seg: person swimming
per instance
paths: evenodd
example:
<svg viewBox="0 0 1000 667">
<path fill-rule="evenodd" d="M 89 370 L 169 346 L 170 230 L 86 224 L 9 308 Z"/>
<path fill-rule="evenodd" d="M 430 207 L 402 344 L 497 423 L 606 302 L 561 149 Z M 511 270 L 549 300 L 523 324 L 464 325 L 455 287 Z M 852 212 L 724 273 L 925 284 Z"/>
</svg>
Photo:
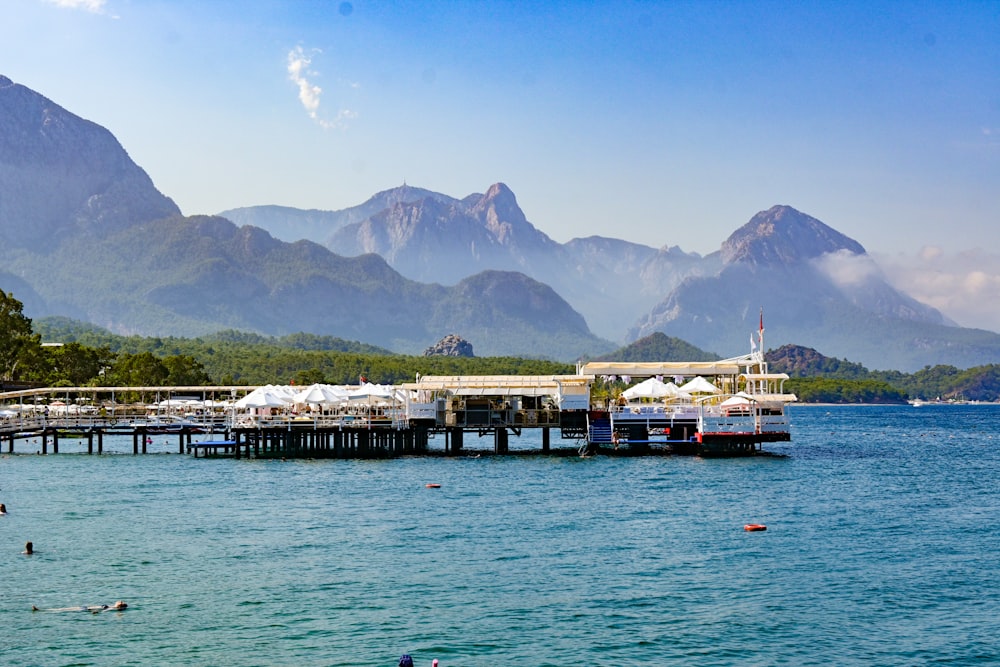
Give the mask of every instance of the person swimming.
<svg viewBox="0 0 1000 667">
<path fill-rule="evenodd" d="M 6 515 L 7 513 L 6 507 L 4 503 L 0 503 L 0 515 Z"/>
<path fill-rule="evenodd" d="M 85 605 L 73 607 L 41 609 L 32 604 L 32 612 L 82 612 L 99 613 L 106 610 L 121 611 L 128 607 L 127 603 L 120 599 L 111 605 L 104 604 L 102 605 Z"/>
<path fill-rule="evenodd" d="M 27 541 L 25 545 L 25 550 L 21 553 L 24 555 L 31 555 L 34 553 L 33 544 L 31 541 Z"/>
</svg>

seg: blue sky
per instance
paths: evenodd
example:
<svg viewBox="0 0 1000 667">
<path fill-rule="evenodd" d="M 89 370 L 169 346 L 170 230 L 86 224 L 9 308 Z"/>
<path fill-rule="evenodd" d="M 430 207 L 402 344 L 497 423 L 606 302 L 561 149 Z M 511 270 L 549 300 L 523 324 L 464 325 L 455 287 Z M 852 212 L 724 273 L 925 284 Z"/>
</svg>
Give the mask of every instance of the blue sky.
<svg viewBox="0 0 1000 667">
<path fill-rule="evenodd" d="M 247 0 L 4 0 L 0 5 L 0 72 L 112 131 L 158 186 L 189 215 L 260 203 L 335 210 L 360 203 L 378 191 L 406 182 L 461 198 L 501 180 L 510 186 L 530 221 L 558 241 L 595 234 L 707 254 L 757 212 L 778 203 L 794 206 L 862 243 L 898 285 L 965 324 L 1000 329 L 1000 312 L 982 314 L 983 299 L 1000 296 L 1000 2 L 371 2 Z"/>
</svg>

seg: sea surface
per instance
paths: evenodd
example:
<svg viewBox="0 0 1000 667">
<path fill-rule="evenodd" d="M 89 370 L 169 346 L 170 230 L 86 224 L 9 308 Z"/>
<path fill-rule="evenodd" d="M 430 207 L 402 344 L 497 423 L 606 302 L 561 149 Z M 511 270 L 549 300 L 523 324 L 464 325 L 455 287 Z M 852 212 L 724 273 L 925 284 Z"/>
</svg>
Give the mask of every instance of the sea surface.
<svg viewBox="0 0 1000 667">
<path fill-rule="evenodd" d="M 275 461 L 195 459 L 176 453 L 176 444 L 157 447 L 165 453 L 133 456 L 131 438 L 106 439 L 103 457 L 63 440 L 58 455 L 19 454 L 0 458 L 0 499 L 9 511 L 0 520 L 0 663 L 24 665 L 396 665 L 401 653 L 413 654 L 416 666 L 526 665 L 971 665 L 1000 664 L 1000 405 L 962 406 L 793 406 L 793 441 L 764 447 L 787 456 L 705 460 L 685 457 L 431 457 L 376 461 Z M 31 612 L 32 604 L 42 608 L 111 603 L 121 598 L 130 604 L 126 612 Z M 747 523 L 767 524 L 766 532 L 744 532 Z M 37 553 L 19 554 L 30 539 Z"/>
</svg>

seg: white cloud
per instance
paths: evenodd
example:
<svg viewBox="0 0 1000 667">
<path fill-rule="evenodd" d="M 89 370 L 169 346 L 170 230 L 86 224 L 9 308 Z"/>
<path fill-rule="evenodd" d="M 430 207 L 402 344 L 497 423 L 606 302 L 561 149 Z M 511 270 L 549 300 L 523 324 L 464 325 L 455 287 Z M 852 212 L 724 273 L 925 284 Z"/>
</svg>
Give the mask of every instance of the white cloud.
<svg viewBox="0 0 1000 667">
<path fill-rule="evenodd" d="M 94 13 L 103 13 L 108 0 L 46 0 L 48 3 L 62 8 L 88 11 Z"/>
<path fill-rule="evenodd" d="M 356 113 L 346 109 L 340 110 L 332 121 L 321 116 L 320 111 L 321 96 L 323 92 L 322 88 L 311 81 L 317 75 L 309 69 L 312 62 L 312 55 L 307 53 L 300 45 L 289 52 L 287 69 L 290 80 L 294 82 L 298 88 L 298 98 L 310 117 L 324 128 L 343 127 L 347 121 L 357 117 Z M 350 84 L 351 88 L 356 88 L 358 84 Z M 312 54 L 320 53 L 317 49 Z"/>
<path fill-rule="evenodd" d="M 862 285 L 871 278 L 881 276 L 879 268 L 873 260 L 868 255 L 859 255 L 846 250 L 842 250 L 826 254 L 816 259 L 815 263 L 837 286 L 844 287 Z"/>
<path fill-rule="evenodd" d="M 1000 255 L 977 249 L 949 255 L 937 247 L 928 246 L 921 249 L 916 256 L 901 255 L 876 255 L 877 260 L 891 284 L 916 299 L 935 307 L 963 326 L 985 329 L 1000 332 L 1000 269 Z"/>
</svg>

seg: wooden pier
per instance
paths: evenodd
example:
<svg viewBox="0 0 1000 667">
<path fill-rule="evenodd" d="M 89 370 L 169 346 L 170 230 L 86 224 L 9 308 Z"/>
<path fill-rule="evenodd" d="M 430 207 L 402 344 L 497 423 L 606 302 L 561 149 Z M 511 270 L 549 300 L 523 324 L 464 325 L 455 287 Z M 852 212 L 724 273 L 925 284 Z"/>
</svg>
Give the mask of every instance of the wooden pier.
<svg viewBox="0 0 1000 667">
<path fill-rule="evenodd" d="M 87 454 L 104 454 L 106 437 L 131 437 L 132 454 L 175 453 L 198 457 L 370 459 L 428 455 L 460 456 L 467 454 L 608 454 L 620 456 L 669 454 L 700 455 L 751 455 L 760 451 L 761 443 L 788 441 L 790 436 L 784 405 L 795 397 L 780 390 L 786 375 L 751 372 L 764 367 L 762 358 L 748 357 L 718 362 L 680 363 L 586 364 L 573 375 L 531 376 L 417 376 L 417 381 L 396 386 L 369 385 L 346 387 L 315 385 L 306 388 L 265 386 L 44 388 L 0 393 L 0 451 L 17 454 L 19 442 L 31 441 L 32 453 L 58 455 L 62 438 L 85 439 Z M 711 389 L 698 398 L 683 392 L 659 402 L 643 395 L 634 403 L 595 400 L 591 391 L 597 371 L 655 379 L 657 375 L 694 376 Z M 527 431 L 541 436 L 530 449 L 510 442 Z M 176 447 L 153 449 L 158 437 L 176 438 Z M 472 438 L 491 442 L 489 448 L 475 447 Z M 714 376 L 719 385 L 710 384 L 702 375 Z M 553 448 L 552 434 L 565 444 Z M 120 438 L 114 451 L 121 454 Z"/>
</svg>

